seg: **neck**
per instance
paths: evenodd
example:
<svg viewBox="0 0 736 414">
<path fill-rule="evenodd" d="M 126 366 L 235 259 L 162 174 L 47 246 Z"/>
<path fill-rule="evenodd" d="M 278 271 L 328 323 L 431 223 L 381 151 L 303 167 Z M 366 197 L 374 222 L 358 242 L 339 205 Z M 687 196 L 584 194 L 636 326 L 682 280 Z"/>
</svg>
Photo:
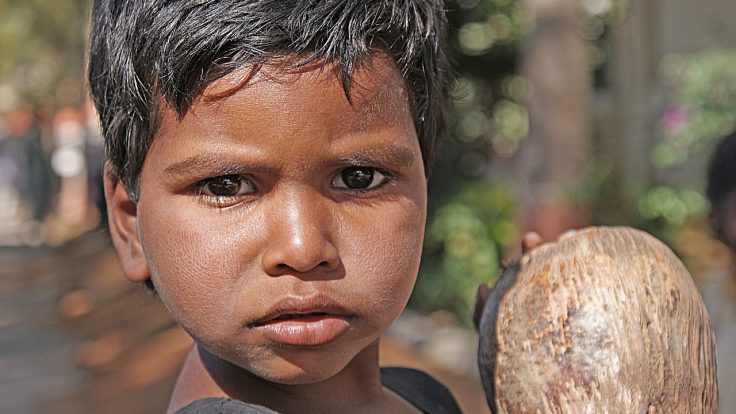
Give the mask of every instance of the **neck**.
<svg viewBox="0 0 736 414">
<path fill-rule="evenodd" d="M 295 385 L 285 385 L 267 381 L 210 353 L 199 345 L 195 345 L 189 353 L 186 359 L 172 396 L 168 411 L 172 413 L 196 400 L 211 397 L 225 397 L 265 406 L 282 413 L 301 412 L 356 412 L 356 407 L 365 407 L 367 411 L 373 411 L 378 407 L 396 403 L 395 396 L 386 393 L 381 384 L 378 356 L 378 340 L 359 353 L 345 368 L 335 375 L 321 382 Z"/>
</svg>

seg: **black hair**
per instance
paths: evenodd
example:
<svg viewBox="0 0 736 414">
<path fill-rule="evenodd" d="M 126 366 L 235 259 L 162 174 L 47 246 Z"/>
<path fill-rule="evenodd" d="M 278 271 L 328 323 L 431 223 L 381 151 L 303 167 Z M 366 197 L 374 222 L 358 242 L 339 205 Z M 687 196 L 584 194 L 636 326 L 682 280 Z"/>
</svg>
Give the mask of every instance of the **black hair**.
<svg viewBox="0 0 736 414">
<path fill-rule="evenodd" d="M 717 145 L 712 155 L 708 169 L 706 194 L 713 208 L 718 208 L 732 192 L 736 191 L 736 131 L 733 131 L 731 134 L 723 138 Z"/>
<path fill-rule="evenodd" d="M 91 94 L 100 116 L 108 161 L 112 167 L 112 177 L 123 182 L 133 199 L 137 200 L 138 180 L 146 153 L 156 131 L 159 111 L 165 104 L 183 118 L 193 102 L 211 83 L 245 65 L 259 65 L 283 56 L 304 56 L 303 64 L 317 61 L 336 64 L 343 87 L 349 98 L 352 72 L 363 60 L 381 50 L 391 57 L 404 77 L 425 166 L 429 172 L 438 137 L 444 130 L 447 62 L 443 47 L 446 24 L 442 0 L 94 0 L 88 62 L 88 78 Z"/>
</svg>

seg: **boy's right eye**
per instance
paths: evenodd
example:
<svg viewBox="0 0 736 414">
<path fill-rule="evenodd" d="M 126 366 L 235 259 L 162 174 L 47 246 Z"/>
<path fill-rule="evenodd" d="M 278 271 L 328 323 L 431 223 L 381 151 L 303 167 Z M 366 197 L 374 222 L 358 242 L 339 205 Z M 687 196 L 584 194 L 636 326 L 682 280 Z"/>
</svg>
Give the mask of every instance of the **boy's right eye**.
<svg viewBox="0 0 736 414">
<path fill-rule="evenodd" d="M 223 206 L 232 204 L 238 201 L 242 197 L 256 192 L 255 186 L 250 180 L 240 175 L 225 175 L 206 179 L 199 181 L 196 185 L 196 193 L 205 198 L 206 201 Z"/>
</svg>

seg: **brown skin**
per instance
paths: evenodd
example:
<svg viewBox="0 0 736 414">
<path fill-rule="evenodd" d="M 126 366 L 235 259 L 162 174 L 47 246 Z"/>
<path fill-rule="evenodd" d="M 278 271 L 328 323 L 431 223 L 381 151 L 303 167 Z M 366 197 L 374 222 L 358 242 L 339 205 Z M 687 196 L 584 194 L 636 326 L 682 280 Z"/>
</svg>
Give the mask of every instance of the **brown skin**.
<svg viewBox="0 0 736 414">
<path fill-rule="evenodd" d="M 726 196 L 724 200 L 718 204 L 713 206 L 711 214 L 711 221 L 716 232 L 720 240 L 729 247 L 731 251 L 736 252 L 736 189 Z"/>
<path fill-rule="evenodd" d="M 224 78 L 209 87 L 180 121 L 172 111 L 163 110 L 162 122 L 147 155 L 141 176 L 139 202 L 132 202 L 122 184 L 106 177 L 106 195 L 110 210 L 111 235 L 128 279 L 141 283 L 150 276 L 163 303 L 196 343 L 184 366 L 169 407 L 170 413 L 200 398 L 224 396 L 264 405 L 281 412 L 416 412 L 405 401 L 381 387 L 377 348 L 380 336 L 405 307 L 417 275 L 425 221 L 426 183 L 419 145 L 401 75 L 390 61 L 377 56 L 356 71 L 350 104 L 331 65 L 305 68 L 297 72 L 284 70 L 287 61 L 261 67 L 244 86 L 241 81 L 250 68 Z M 290 345 L 273 339 L 257 327 L 259 320 L 269 317 L 274 302 L 291 300 L 289 307 L 307 306 L 326 313 L 348 327 L 336 333 L 317 333 L 323 344 Z M 347 188 L 355 167 L 364 167 L 374 175 L 365 189 Z M 300 342 L 313 337 L 296 335 L 288 338 Z"/>
</svg>

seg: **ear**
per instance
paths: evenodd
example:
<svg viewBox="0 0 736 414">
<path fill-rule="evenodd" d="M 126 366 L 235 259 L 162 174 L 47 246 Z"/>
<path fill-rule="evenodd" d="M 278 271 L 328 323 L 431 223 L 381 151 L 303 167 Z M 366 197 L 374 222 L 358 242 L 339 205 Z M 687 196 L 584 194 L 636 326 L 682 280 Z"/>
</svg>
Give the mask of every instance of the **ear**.
<svg viewBox="0 0 736 414">
<path fill-rule="evenodd" d="M 144 254 L 138 231 L 137 203 L 131 198 L 123 182 L 115 177 L 109 164 L 106 164 L 104 174 L 104 191 L 108 209 L 108 220 L 111 237 L 121 263 L 124 274 L 130 281 L 141 283 L 149 279 L 150 273 Z"/>
</svg>

